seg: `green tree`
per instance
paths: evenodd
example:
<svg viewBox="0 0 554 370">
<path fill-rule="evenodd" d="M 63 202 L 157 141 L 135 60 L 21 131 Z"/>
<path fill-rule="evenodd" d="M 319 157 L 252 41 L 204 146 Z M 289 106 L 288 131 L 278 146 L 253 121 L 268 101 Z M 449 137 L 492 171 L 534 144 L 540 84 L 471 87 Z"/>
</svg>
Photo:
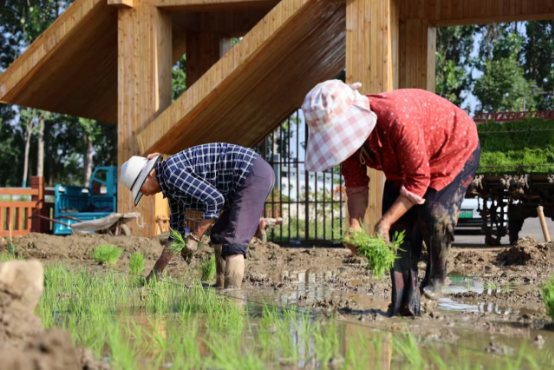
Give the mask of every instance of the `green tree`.
<svg viewBox="0 0 554 370">
<path fill-rule="evenodd" d="M 470 89 L 473 82 L 472 75 L 468 71 L 472 66 L 471 54 L 473 47 L 473 40 L 477 30 L 475 26 L 457 26 L 459 27 L 437 28 L 436 74 L 436 93 L 457 105 L 461 106 L 464 99 L 463 93 Z"/>
<path fill-rule="evenodd" d="M 541 91 L 554 91 L 554 20 L 526 22 L 526 36 L 521 53 L 524 61 L 525 77 L 528 81 L 533 81 Z M 550 110 L 554 109 L 554 94 L 546 94 L 542 95 L 534 95 L 537 110 Z"/>
<path fill-rule="evenodd" d="M 533 82 L 526 79 L 524 70 L 520 62 L 520 54 L 524 42 L 523 38 L 517 31 L 517 27 L 511 23 L 507 25 L 491 25 L 486 27 L 484 37 L 480 49 L 480 57 L 476 63 L 483 74 L 476 82 L 473 91 L 479 102 L 477 109 L 484 112 L 511 111 L 519 111 L 523 109 L 523 97 L 528 95 L 529 89 Z M 527 109 L 536 106 L 532 97 L 527 97 Z"/>
</svg>

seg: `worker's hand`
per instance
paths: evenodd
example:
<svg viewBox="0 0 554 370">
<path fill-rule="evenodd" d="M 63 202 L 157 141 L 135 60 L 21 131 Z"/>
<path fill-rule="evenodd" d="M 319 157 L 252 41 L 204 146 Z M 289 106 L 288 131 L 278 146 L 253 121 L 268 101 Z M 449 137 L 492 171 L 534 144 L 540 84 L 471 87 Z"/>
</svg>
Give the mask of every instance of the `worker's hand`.
<svg viewBox="0 0 554 370">
<path fill-rule="evenodd" d="M 147 157 L 147 159 L 152 159 L 158 156 L 159 155 L 161 154 L 159 153 L 152 153 L 153 154 L 149 154 Z"/>
<path fill-rule="evenodd" d="M 377 236 L 381 237 L 385 242 L 389 243 L 390 241 L 390 226 L 387 222 L 382 219 L 377 223 L 377 224 L 375 228 L 375 232 Z"/>
<path fill-rule="evenodd" d="M 181 255 L 185 260 L 191 257 L 198 249 L 198 242 L 188 235 L 185 239 L 186 245 L 181 251 Z"/>
<path fill-rule="evenodd" d="M 353 233 L 358 232 L 362 230 L 360 225 L 358 224 L 352 224 L 352 228 L 351 226 L 347 231 L 346 230 L 347 236 L 352 234 Z M 346 247 L 351 251 L 353 255 L 357 256 L 359 252 L 357 246 L 353 244 L 349 243 L 344 243 L 345 247 Z"/>
</svg>

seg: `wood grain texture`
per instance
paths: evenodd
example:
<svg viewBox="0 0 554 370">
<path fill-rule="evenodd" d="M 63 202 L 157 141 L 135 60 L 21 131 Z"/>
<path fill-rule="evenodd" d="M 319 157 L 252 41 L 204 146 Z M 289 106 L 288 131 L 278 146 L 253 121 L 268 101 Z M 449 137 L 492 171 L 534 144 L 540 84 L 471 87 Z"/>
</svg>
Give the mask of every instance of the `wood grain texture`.
<svg viewBox="0 0 554 370">
<path fill-rule="evenodd" d="M 215 141 L 229 142 L 247 146 L 253 145 L 290 113 L 301 104 L 305 95 L 316 83 L 334 76 L 344 67 L 345 11 L 344 5 L 321 0 L 284 0 L 261 21 L 232 49 L 151 124 L 137 135 L 142 153 L 156 151 L 171 154 L 194 145 Z"/>
<path fill-rule="evenodd" d="M 0 76 L 0 102 L 14 104 L 111 122 L 116 122 L 117 112 L 117 9 L 107 5 L 106 0 L 77 0 Z"/>
<path fill-rule="evenodd" d="M 252 9 L 271 8 L 278 4 L 279 0 L 150 0 L 150 3 L 154 6 L 174 12 L 179 11 L 193 12 L 202 11 L 226 11 Z"/>
<path fill-rule="evenodd" d="M 140 154 L 136 141 L 136 133 L 155 119 L 161 111 L 168 107 L 171 102 L 171 78 L 172 56 L 171 38 L 172 33 L 170 16 L 163 11 L 149 6 L 144 6 L 137 0 L 133 9 L 119 9 L 118 22 L 118 88 L 119 101 L 118 118 L 118 161 L 119 167 L 132 156 Z M 133 211 L 141 212 L 145 228 L 140 228 L 134 223 L 129 224 L 133 235 L 150 236 L 156 233 L 155 217 L 156 209 L 155 197 L 143 197 L 138 206 L 135 208 L 131 193 L 122 183 L 118 183 L 118 212 L 123 213 Z"/>
<path fill-rule="evenodd" d="M 365 94 L 379 93 L 392 90 L 397 84 L 394 79 L 398 77 L 399 54 L 398 44 L 399 28 L 399 17 L 401 1 L 391 0 L 347 0 L 346 41 L 346 83 L 361 82 L 362 86 L 360 91 Z M 373 233 L 375 224 L 380 218 L 382 214 L 382 199 L 385 177 L 383 173 L 372 169 L 368 169 L 368 174 L 371 180 L 369 191 L 369 206 L 364 221 L 365 227 L 369 233 Z"/>
<path fill-rule="evenodd" d="M 490 23 L 524 21 L 541 20 L 554 18 L 554 0 L 412 0 L 402 0 L 404 5 L 400 15 L 401 20 L 420 19 L 427 19 L 431 25 L 436 27 Z"/>
<path fill-rule="evenodd" d="M 435 90 L 435 63 L 436 41 L 436 29 L 430 26 L 428 21 L 424 20 L 407 20 L 401 21 L 399 43 L 401 49 L 399 65 L 399 88 L 419 88 L 434 92 Z"/>
<path fill-rule="evenodd" d="M 108 5 L 116 7 L 130 7 L 132 8 L 134 4 L 134 1 L 132 0 L 108 0 Z"/>
</svg>

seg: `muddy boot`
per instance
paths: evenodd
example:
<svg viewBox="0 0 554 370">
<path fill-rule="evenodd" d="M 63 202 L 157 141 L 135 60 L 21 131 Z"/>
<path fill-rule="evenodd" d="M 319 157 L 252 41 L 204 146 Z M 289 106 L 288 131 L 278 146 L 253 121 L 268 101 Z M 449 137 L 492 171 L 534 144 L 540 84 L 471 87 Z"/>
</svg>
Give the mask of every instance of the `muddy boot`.
<svg viewBox="0 0 554 370">
<path fill-rule="evenodd" d="M 217 245 L 213 245 L 215 254 L 216 270 L 216 280 L 215 287 L 218 288 L 224 288 L 225 272 L 225 259 L 221 256 L 222 250 L 222 245 L 220 244 L 215 244 Z"/>
<path fill-rule="evenodd" d="M 392 301 L 389 307 L 388 316 L 418 316 L 421 314 L 420 303 L 420 295 L 417 283 L 417 270 L 410 270 L 402 272 L 391 270 L 392 286 Z"/>
<path fill-rule="evenodd" d="M 173 257 L 175 255 L 166 246 L 163 250 L 161 255 L 155 264 L 152 270 L 145 280 L 148 284 L 152 279 L 156 279 L 160 278 L 164 270 Z"/>
<path fill-rule="evenodd" d="M 244 255 L 240 254 L 235 255 L 226 256 L 225 271 L 224 288 L 234 290 L 241 289 L 244 273 L 245 264 Z"/>
<path fill-rule="evenodd" d="M 418 271 L 417 264 L 421 251 L 421 239 L 412 240 L 411 236 L 407 236 L 397 253 L 397 258 L 391 271 L 392 287 L 392 302 L 389 308 L 388 316 L 395 316 L 399 315 L 406 316 L 420 316 L 420 295 L 418 283 Z"/>
<path fill-rule="evenodd" d="M 441 290 L 445 283 L 447 272 L 447 258 L 452 239 L 451 232 L 448 231 L 442 235 L 437 235 L 433 236 L 429 243 L 428 253 L 429 257 L 425 277 L 421 285 L 421 291 L 427 298 L 435 300 L 441 297 Z"/>
</svg>

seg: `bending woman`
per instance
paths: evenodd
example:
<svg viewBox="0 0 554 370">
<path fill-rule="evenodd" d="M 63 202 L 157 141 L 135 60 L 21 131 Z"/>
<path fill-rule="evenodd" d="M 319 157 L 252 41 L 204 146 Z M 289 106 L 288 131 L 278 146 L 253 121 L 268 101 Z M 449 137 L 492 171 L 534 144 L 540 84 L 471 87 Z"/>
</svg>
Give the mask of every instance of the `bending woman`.
<svg viewBox="0 0 554 370">
<path fill-rule="evenodd" d="M 404 89 L 380 94 L 364 96 L 357 91 L 361 84 L 347 85 L 336 79 L 319 84 L 309 92 L 302 107 L 309 130 L 309 139 L 306 151 L 306 170 L 321 171 L 341 163 L 348 197 L 349 225 L 353 230 L 362 230 L 359 220 L 363 219 L 368 205 L 368 179 L 366 166 L 383 171 L 386 177 L 383 199 L 383 215 L 376 225 L 376 233 L 388 240 L 395 231 L 406 231 L 405 239 L 391 273 L 392 283 L 392 301 L 389 314 L 411 316 L 420 314 L 420 296 L 417 265 L 424 241 L 428 251 L 426 275 L 421 285 L 421 291 L 430 298 L 435 298 L 446 278 L 447 257 L 452 242 L 461 204 L 468 186 L 474 177 L 480 159 L 480 148 L 476 125 L 466 112 L 445 99 L 424 90 Z M 356 254 L 356 246 L 347 245 Z"/>
</svg>

